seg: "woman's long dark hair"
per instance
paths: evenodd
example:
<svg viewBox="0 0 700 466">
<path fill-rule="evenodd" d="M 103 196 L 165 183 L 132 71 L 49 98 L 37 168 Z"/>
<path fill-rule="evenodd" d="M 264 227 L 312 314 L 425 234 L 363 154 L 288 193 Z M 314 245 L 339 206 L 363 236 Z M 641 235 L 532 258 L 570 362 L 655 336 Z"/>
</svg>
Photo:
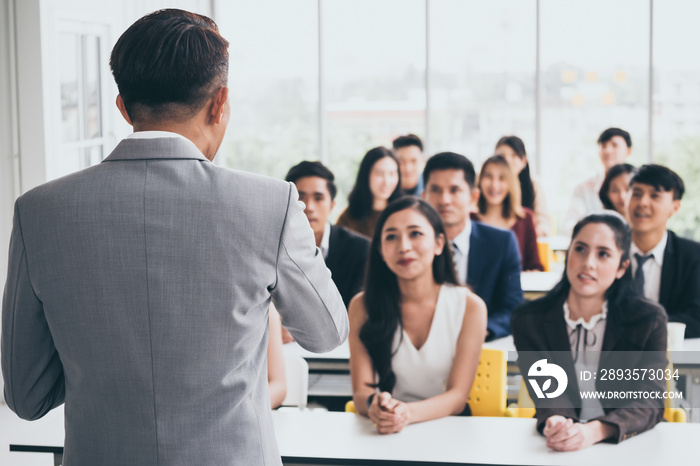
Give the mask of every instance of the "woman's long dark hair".
<svg viewBox="0 0 700 466">
<path fill-rule="evenodd" d="M 373 237 L 369 256 L 364 291 L 364 303 L 368 318 L 359 332 L 360 339 L 366 348 L 372 361 L 374 371 L 378 376 L 377 387 L 382 391 L 392 392 L 396 379 L 391 365 L 393 340 L 397 329 L 402 328 L 401 307 L 401 297 L 396 275 L 390 270 L 380 254 L 383 227 L 391 214 L 408 209 L 414 209 L 426 218 L 431 225 L 437 238 L 441 235 L 447 239 L 443 223 L 435 209 L 422 199 L 412 196 L 406 196 L 390 203 L 380 216 Z M 433 278 L 437 284 L 448 284 L 459 285 L 450 249 L 446 242 L 441 254 L 434 257 L 432 265 Z"/>
<path fill-rule="evenodd" d="M 502 202 L 501 217 L 509 221 L 515 218 L 524 218 L 525 216 L 521 206 L 520 195 L 515 176 L 510 166 L 505 158 L 500 155 L 495 155 L 488 158 L 482 165 L 479 175 L 477 187 L 479 187 L 480 193 L 477 205 L 480 214 L 486 214 L 487 208 L 487 202 L 481 185 L 484 173 L 489 164 L 501 166 L 505 170 L 508 187 L 508 193 Z"/>
<path fill-rule="evenodd" d="M 616 209 L 609 197 L 610 185 L 614 179 L 623 174 L 628 174 L 632 177 L 636 171 L 636 169 L 633 165 L 626 163 L 615 165 L 609 169 L 599 191 L 599 197 L 605 209 L 616 211 Z"/>
<path fill-rule="evenodd" d="M 631 232 L 630 228 L 622 216 L 613 211 L 603 211 L 586 216 L 574 226 L 571 240 L 571 244 L 585 225 L 596 223 L 603 224 L 609 227 L 614 234 L 616 246 L 621 253 L 620 266 L 630 259 Z M 634 300 L 642 297 L 635 285 L 632 277 L 631 266 L 628 265 L 626 272 L 622 277 L 615 280 L 605 293 L 605 297 L 608 302 L 608 319 L 618 322 L 625 319 L 624 310 L 633 304 Z M 559 282 L 546 296 L 551 298 L 565 300 L 570 290 L 571 286 L 567 276 L 568 254 L 562 278 Z"/>
<path fill-rule="evenodd" d="M 369 216 L 372 211 L 374 199 L 369 183 L 369 175 L 375 163 L 383 158 L 388 157 L 395 161 L 397 167 L 398 179 L 397 186 L 389 198 L 387 202 L 391 202 L 402 194 L 400 189 L 401 183 L 400 177 L 399 162 L 393 152 L 385 147 L 380 146 L 369 150 L 363 158 L 360 164 L 355 184 L 348 197 L 348 210 L 351 216 L 357 220 L 361 220 Z"/>
<path fill-rule="evenodd" d="M 518 175 L 521 189 L 521 205 L 534 211 L 535 195 L 534 187 L 530 173 L 529 161 Z M 500 138 L 496 145 L 496 148 L 503 145 L 509 146 L 521 160 L 527 156 L 524 143 L 518 136 L 505 136 Z"/>
</svg>

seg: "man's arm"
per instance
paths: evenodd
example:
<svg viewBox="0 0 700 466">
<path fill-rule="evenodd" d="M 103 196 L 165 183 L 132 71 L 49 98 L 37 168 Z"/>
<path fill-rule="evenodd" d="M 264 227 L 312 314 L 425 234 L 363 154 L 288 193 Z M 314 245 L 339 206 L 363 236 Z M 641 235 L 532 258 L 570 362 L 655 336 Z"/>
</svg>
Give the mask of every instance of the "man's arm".
<svg viewBox="0 0 700 466">
<path fill-rule="evenodd" d="M 341 344 L 348 336 L 348 321 L 346 309 L 322 257 L 320 250 L 316 247 L 313 234 L 298 198 L 296 188 L 290 183 L 290 188 L 286 216 L 280 239 L 277 261 L 277 281 L 271 289 L 272 299 L 282 318 L 283 325 L 301 346 L 310 351 L 319 352 L 327 352 Z"/>
<path fill-rule="evenodd" d="M 27 257 L 21 229 L 18 200 L 15 205 L 15 213 L 8 260 L 9 264 L 2 311 L 2 369 L 4 380 L 4 394 L 8 406 L 23 419 L 31 420 L 40 418 L 53 408 L 63 403 L 65 395 L 65 385 L 63 367 L 56 349 L 44 314 L 43 305 L 35 293 L 30 280 Z"/>
<path fill-rule="evenodd" d="M 520 277 L 521 265 L 517 242 L 513 233 L 508 231 L 507 240 L 503 242 L 504 256 L 498 276 L 491 303 L 491 307 L 488 311 L 487 340 L 500 338 L 509 335 L 511 316 L 514 310 L 523 300 L 523 294 Z"/>
</svg>

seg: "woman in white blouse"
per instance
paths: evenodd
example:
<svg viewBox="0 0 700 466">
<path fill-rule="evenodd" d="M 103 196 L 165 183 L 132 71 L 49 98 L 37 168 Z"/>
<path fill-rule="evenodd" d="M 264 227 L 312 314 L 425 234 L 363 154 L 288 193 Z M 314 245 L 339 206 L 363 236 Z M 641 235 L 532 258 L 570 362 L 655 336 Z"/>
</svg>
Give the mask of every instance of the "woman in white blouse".
<svg viewBox="0 0 700 466">
<path fill-rule="evenodd" d="M 358 413 L 370 417 L 381 434 L 400 432 L 407 424 L 468 412 L 467 400 L 475 374 L 486 333 L 487 312 L 483 301 L 465 287 L 459 286 L 443 226 L 438 214 L 427 202 L 414 197 L 404 197 L 389 204 L 379 219 L 372 243 L 364 292 L 354 297 L 349 306 L 350 332 L 350 368 L 355 406 Z"/>
<path fill-rule="evenodd" d="M 659 379 L 658 374 L 666 375 L 666 313 L 659 305 L 643 298 L 636 288 L 629 270 L 630 230 L 623 217 L 613 211 L 588 215 L 575 225 L 567 256 L 566 269 L 561 281 L 543 298 L 521 305 L 514 314 L 511 322 L 514 341 L 519 357 L 520 370 L 526 377 L 536 375 L 542 361 L 559 366 L 567 376 L 565 386 L 560 395 L 554 396 L 562 382 L 542 383 L 551 393 L 546 398 L 543 392 L 537 393 L 530 378 L 527 385 L 536 407 L 537 429 L 547 438 L 547 446 L 555 450 L 566 451 L 582 449 L 601 441 L 619 442 L 651 428 L 663 418 L 663 399 L 655 398 L 656 393 L 665 391 L 667 381 Z M 636 394 L 636 396 L 591 399 L 583 392 L 594 393 Z"/>
</svg>

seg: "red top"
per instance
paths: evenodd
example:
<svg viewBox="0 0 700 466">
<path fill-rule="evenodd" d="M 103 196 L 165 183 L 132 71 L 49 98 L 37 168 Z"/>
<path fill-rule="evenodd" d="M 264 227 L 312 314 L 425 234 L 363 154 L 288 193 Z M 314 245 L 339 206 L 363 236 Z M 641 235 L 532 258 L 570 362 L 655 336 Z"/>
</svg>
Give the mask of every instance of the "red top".
<svg viewBox="0 0 700 466">
<path fill-rule="evenodd" d="M 511 228 L 515 235 L 518 243 L 521 257 L 521 269 L 527 271 L 535 270 L 544 271 L 544 268 L 540 260 L 539 255 L 533 210 L 523 207 L 525 217 L 516 217 L 516 222 Z M 476 214 L 472 213 L 470 219 L 480 221 Z"/>
</svg>

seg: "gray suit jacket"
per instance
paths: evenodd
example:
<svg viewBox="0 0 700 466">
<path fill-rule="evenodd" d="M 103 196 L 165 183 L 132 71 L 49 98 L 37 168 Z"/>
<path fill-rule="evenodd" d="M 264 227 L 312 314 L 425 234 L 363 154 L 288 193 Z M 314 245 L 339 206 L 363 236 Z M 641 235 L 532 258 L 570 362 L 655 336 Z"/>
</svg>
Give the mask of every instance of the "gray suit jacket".
<svg viewBox="0 0 700 466">
<path fill-rule="evenodd" d="M 33 189 L 16 201 L 2 318 L 2 366 L 7 404 L 23 419 L 37 419 L 65 401 L 66 431 L 64 465 L 280 465 L 269 407 L 266 364 L 268 306 L 273 300 L 286 326 L 301 346 L 313 351 L 328 351 L 343 342 L 347 334 L 347 315 L 340 296 L 325 265 L 292 183 L 222 168 L 207 161 L 194 145 L 180 138 L 124 139 L 103 163 Z"/>
</svg>

